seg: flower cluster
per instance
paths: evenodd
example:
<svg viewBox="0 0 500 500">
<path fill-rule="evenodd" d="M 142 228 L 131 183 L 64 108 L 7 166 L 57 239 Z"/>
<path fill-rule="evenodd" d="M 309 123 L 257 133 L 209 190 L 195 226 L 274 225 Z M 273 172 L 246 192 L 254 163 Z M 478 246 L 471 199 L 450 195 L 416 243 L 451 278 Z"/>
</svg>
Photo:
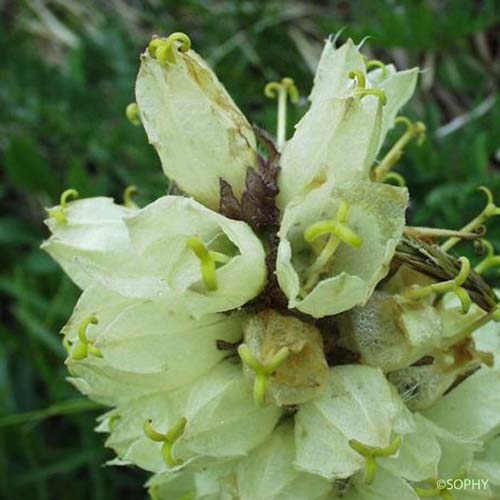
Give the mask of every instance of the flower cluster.
<svg viewBox="0 0 500 500">
<path fill-rule="evenodd" d="M 336 49 L 334 40 L 326 41 L 309 99 L 311 105 L 288 140 L 286 126 L 287 105 L 300 99 L 290 77 L 267 85 L 265 94 L 279 103 L 276 140 L 250 124 L 184 34 L 175 33 L 166 38 L 154 37 L 143 55 L 136 85 L 136 101 L 127 108 L 128 119 L 144 128 L 161 161 L 165 173 L 181 194 L 164 196 L 142 209 L 133 204 L 129 189 L 123 206 L 106 197 L 80 199 L 74 189 L 64 192 L 59 205 L 48 210 L 51 237 L 42 245 L 83 291 L 68 324 L 62 330 L 71 382 L 85 395 L 112 408 L 101 417 L 97 431 L 110 433 L 106 444 L 116 452 L 115 464 L 133 464 L 153 473 L 148 485 L 152 499 L 257 500 L 402 500 L 436 497 L 468 500 L 500 497 L 500 344 L 497 297 L 480 274 L 498 262 L 486 242 L 487 256 L 474 270 L 466 257 L 456 258 L 451 250 L 461 237 L 479 240 L 480 228 L 488 218 L 499 213 L 488 190 L 488 207 L 461 231 L 408 227 L 404 218 L 409 196 L 401 176 L 392 171 L 408 142 L 423 139 L 426 127 L 398 114 L 414 91 L 419 70 L 397 71 L 393 66 L 365 59 L 351 40 Z M 488 479 L 486 490 L 455 492 L 438 481 L 462 477 Z M 380 154 L 388 129 L 401 124 L 406 131 L 384 157 Z M 439 247 L 437 239 L 450 237 Z"/>
</svg>

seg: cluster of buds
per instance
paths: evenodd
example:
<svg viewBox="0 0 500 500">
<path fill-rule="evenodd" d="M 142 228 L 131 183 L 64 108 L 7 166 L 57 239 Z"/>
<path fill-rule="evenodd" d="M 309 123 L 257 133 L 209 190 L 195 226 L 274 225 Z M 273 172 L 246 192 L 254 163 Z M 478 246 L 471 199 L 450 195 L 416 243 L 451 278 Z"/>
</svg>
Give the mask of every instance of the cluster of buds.
<svg viewBox="0 0 500 500">
<path fill-rule="evenodd" d="M 425 126 L 398 114 L 414 91 L 419 69 L 400 71 L 377 60 L 366 60 L 351 39 L 337 49 L 334 39 L 326 41 L 309 98 L 310 106 L 289 138 L 287 128 L 287 105 L 303 102 L 291 77 L 266 85 L 265 96 L 277 99 L 276 139 L 251 126 L 185 34 L 175 33 L 166 38 L 154 37 L 141 57 L 135 100 L 125 111 L 132 124 L 142 126 L 160 158 L 163 170 L 182 194 L 163 196 L 142 209 L 131 200 L 136 187 L 127 188 L 122 205 L 104 197 L 80 199 L 74 189 L 63 193 L 59 205 L 48 210 L 51 237 L 42 245 L 83 291 L 63 334 L 70 380 L 85 395 L 111 408 L 100 419 L 98 430 L 109 434 L 106 444 L 117 453 L 113 464 L 138 466 L 153 473 L 148 485 L 152 500 L 324 500 L 340 498 L 347 500 L 454 498 L 455 492 L 437 487 L 443 478 L 482 476 L 490 481 L 487 491 L 466 491 L 467 499 L 499 498 L 500 440 L 500 343 L 498 298 L 481 275 L 500 263 L 489 243 L 481 240 L 487 256 L 473 268 L 469 260 L 450 251 L 462 238 L 479 241 L 486 220 L 500 213 L 489 190 L 487 207 L 460 231 L 407 226 L 405 215 L 409 196 L 403 177 L 393 171 L 410 141 L 424 139 Z M 385 155 L 380 155 L 388 130 L 401 123 L 407 130 Z"/>
</svg>

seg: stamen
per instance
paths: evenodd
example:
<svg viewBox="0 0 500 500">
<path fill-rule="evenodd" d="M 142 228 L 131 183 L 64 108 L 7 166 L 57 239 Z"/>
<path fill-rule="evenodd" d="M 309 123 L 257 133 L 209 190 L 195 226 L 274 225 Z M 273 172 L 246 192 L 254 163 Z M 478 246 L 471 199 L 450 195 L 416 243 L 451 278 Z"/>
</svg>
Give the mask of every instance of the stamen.
<svg viewBox="0 0 500 500">
<path fill-rule="evenodd" d="M 122 418 L 123 417 L 119 414 L 113 414 L 109 419 L 108 425 L 111 432 L 113 431 L 116 425 Z"/>
<path fill-rule="evenodd" d="M 192 237 L 187 240 L 186 244 L 200 260 L 202 279 L 207 289 L 214 292 L 217 288 L 217 283 L 215 271 L 216 271 L 215 261 L 211 256 L 208 250 L 200 239 L 196 237 Z"/>
<path fill-rule="evenodd" d="M 455 500 L 455 497 L 452 495 L 450 486 L 448 485 L 448 481 L 440 479 L 435 480 L 431 480 L 427 481 L 431 488 L 414 487 L 416 494 L 421 498 L 431 498 L 440 497 L 444 500 Z M 465 470 L 466 469 L 462 468 L 461 472 L 456 476 L 451 480 L 453 481 L 465 478 Z"/>
<path fill-rule="evenodd" d="M 421 122 L 412 123 L 407 117 L 401 116 L 395 119 L 395 125 L 402 123 L 406 126 L 407 130 L 394 145 L 379 164 L 373 171 L 373 174 L 375 181 L 382 182 L 386 179 L 389 172 L 392 168 L 400 159 L 403 153 L 404 148 L 413 138 L 417 138 L 417 144 L 421 145 L 425 139 L 426 126 Z"/>
<path fill-rule="evenodd" d="M 419 300 L 434 294 L 443 294 L 451 292 L 455 293 L 461 302 L 462 308 L 462 313 L 467 314 L 472 302 L 468 293 L 461 285 L 466 281 L 470 273 L 470 261 L 465 257 L 460 257 L 459 260 L 461 264 L 460 271 L 454 279 L 438 283 L 434 283 L 430 285 L 422 287 L 418 286 L 414 287 L 414 286 L 407 288 L 402 295 L 409 300 Z"/>
<path fill-rule="evenodd" d="M 158 491 L 158 485 L 154 485 L 149 487 L 148 492 L 150 499 L 151 500 L 160 500 L 159 494 Z"/>
<path fill-rule="evenodd" d="M 383 90 L 374 88 L 369 88 L 371 89 L 362 89 L 357 91 L 355 95 L 360 98 L 371 95 L 376 97 L 378 98 L 381 105 L 384 106 L 387 102 L 387 98 L 385 93 Z"/>
<path fill-rule="evenodd" d="M 479 238 L 481 235 L 477 233 L 471 232 L 467 233 L 454 230 L 416 226 L 406 226 L 404 230 L 405 234 L 418 238 L 428 238 L 459 237 L 459 238 L 471 240 Z"/>
<path fill-rule="evenodd" d="M 400 187 L 404 187 L 406 186 L 406 182 L 403 176 L 395 172 L 390 172 L 385 175 L 384 182 L 391 181 L 389 180 L 394 180 L 398 186 L 399 185 Z"/>
<path fill-rule="evenodd" d="M 138 191 L 136 186 L 134 185 L 129 185 L 124 191 L 123 195 L 124 207 L 136 209 L 138 208 L 137 204 L 133 201 L 132 196 Z"/>
<path fill-rule="evenodd" d="M 71 349 L 71 358 L 74 360 L 81 360 L 85 358 L 89 355 L 92 355 L 96 357 L 102 357 L 101 351 L 97 348 L 88 340 L 87 335 L 87 330 L 90 324 L 97 325 L 99 320 L 94 316 L 89 316 L 88 318 L 84 319 L 80 325 L 78 332 L 78 340 Z"/>
<path fill-rule="evenodd" d="M 327 234 L 330 235 L 327 242 L 316 258 L 315 262 L 308 269 L 306 282 L 302 290 L 302 294 L 307 294 L 317 283 L 322 272 L 330 263 L 341 241 L 355 248 L 359 248 L 362 244 L 362 239 L 353 231 L 348 227 L 346 223 L 350 210 L 350 208 L 346 202 L 342 201 L 334 219 L 319 221 L 308 227 L 304 233 L 304 238 L 311 246 L 317 238 Z"/>
<path fill-rule="evenodd" d="M 400 447 L 402 440 L 400 436 L 397 436 L 386 448 L 377 448 L 366 445 L 354 439 L 350 440 L 349 444 L 354 450 L 365 458 L 365 471 L 364 480 L 366 484 L 371 484 L 375 477 L 377 465 L 376 458 L 379 457 L 386 457 L 396 454 Z"/>
<path fill-rule="evenodd" d="M 60 207 L 50 210 L 50 215 L 54 218 L 59 222 L 65 225 L 68 221 L 66 216 L 65 211 L 68 205 L 68 200 L 71 198 L 75 199 L 79 197 L 78 191 L 74 189 L 67 189 L 61 194 L 60 199 Z"/>
<path fill-rule="evenodd" d="M 181 437 L 185 430 L 187 423 L 187 419 L 183 417 L 174 423 L 174 424 L 166 434 L 163 434 L 155 430 L 152 425 L 152 421 L 149 419 L 144 423 L 143 428 L 144 434 L 150 439 L 156 442 L 163 442 L 162 451 L 162 456 L 167 466 L 172 468 L 182 463 L 182 460 L 175 459 L 173 455 L 173 447 L 176 441 Z"/>
<path fill-rule="evenodd" d="M 479 275 L 485 272 L 489 269 L 493 267 L 500 266 L 500 255 L 496 255 L 492 244 L 487 240 L 484 239 L 480 241 L 482 245 L 486 251 L 486 256 L 474 269 Z"/>
<path fill-rule="evenodd" d="M 481 185 L 478 189 L 484 192 L 487 198 L 487 204 L 481 213 L 461 229 L 461 232 L 471 232 L 483 225 L 484 222 L 489 218 L 493 216 L 500 215 L 500 207 L 496 206 L 491 191 L 487 188 Z M 461 239 L 454 236 L 441 245 L 441 250 L 448 251 L 456 245 Z"/>
<path fill-rule="evenodd" d="M 176 63 L 176 55 L 177 51 L 186 52 L 191 49 L 191 42 L 189 37 L 185 33 L 179 32 L 174 32 L 165 39 L 161 38 L 155 38 L 149 43 L 148 50 L 150 55 L 163 63 L 172 65 Z"/>
<path fill-rule="evenodd" d="M 160 46 L 164 44 L 166 40 L 162 38 L 158 37 L 155 36 L 150 42 L 148 46 L 148 51 L 151 57 L 155 58 L 156 56 L 156 51 Z"/>
<path fill-rule="evenodd" d="M 216 263 L 227 264 L 232 258 L 221 253 L 213 251 L 209 251 L 201 239 L 197 237 L 191 237 L 187 239 L 186 243 L 200 261 L 200 264 L 202 279 L 206 287 L 210 291 L 214 291 L 218 288 L 216 276 Z"/>
<path fill-rule="evenodd" d="M 254 390 L 254 400 L 256 405 L 260 407 L 264 405 L 265 401 L 265 395 L 269 379 L 278 368 L 289 356 L 289 349 L 285 347 L 281 348 L 271 359 L 268 363 L 263 363 L 258 360 L 246 344 L 241 344 L 238 348 L 239 355 L 245 365 L 255 373 Z"/>
<path fill-rule="evenodd" d="M 354 79 L 356 80 L 357 88 L 358 90 L 365 89 L 366 87 L 366 78 L 364 72 L 360 70 L 352 70 L 348 75 L 349 79 Z"/>
<path fill-rule="evenodd" d="M 500 321 L 500 305 L 495 306 L 497 307 L 490 311 L 463 328 L 462 330 L 452 337 L 448 337 L 441 345 L 443 349 L 447 348 L 464 340 L 468 338 L 476 331 L 480 328 L 492 321 L 496 322 Z"/>
<path fill-rule="evenodd" d="M 298 90 L 294 83 L 293 79 L 289 78 L 284 78 L 279 82 L 270 82 L 265 86 L 264 91 L 265 96 L 269 98 L 278 98 L 277 109 L 277 131 L 276 133 L 278 149 L 281 149 L 284 145 L 286 141 L 287 115 L 287 97 L 289 96 L 291 102 L 295 104 L 298 102 L 299 96 Z"/>
<path fill-rule="evenodd" d="M 63 338 L 63 341 L 62 341 L 64 349 L 65 349 L 67 354 L 69 355 L 71 351 L 71 344 L 67 338 L 67 336 L 66 334 Z"/>
<path fill-rule="evenodd" d="M 137 103 L 133 102 L 129 104 L 128 104 L 126 108 L 126 116 L 131 123 L 136 126 L 138 126 L 141 124 L 141 120 Z"/>
<path fill-rule="evenodd" d="M 387 73 L 387 67 L 382 61 L 378 60 L 366 60 L 365 63 L 366 69 L 367 71 L 373 68 L 378 68 L 382 69 L 382 74 L 385 76 Z"/>
</svg>

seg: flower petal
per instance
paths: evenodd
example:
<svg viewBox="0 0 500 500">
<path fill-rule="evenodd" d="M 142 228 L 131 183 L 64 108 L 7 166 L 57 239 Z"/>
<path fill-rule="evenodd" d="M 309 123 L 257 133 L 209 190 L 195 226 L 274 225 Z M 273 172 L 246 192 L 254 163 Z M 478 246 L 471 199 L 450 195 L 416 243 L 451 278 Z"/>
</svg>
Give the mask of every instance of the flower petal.
<svg viewBox="0 0 500 500">
<path fill-rule="evenodd" d="M 174 196 L 166 196 L 157 200 L 126 221 L 132 242 L 141 259 L 150 263 L 150 272 L 152 276 L 161 275 L 172 293 L 177 296 L 181 295 L 186 306 L 198 317 L 210 312 L 231 310 L 239 307 L 255 297 L 263 288 L 266 277 L 265 253 L 260 241 L 245 223 L 229 219 L 208 209 L 191 199 Z M 194 236 L 199 238 L 209 250 L 215 250 L 228 256 L 230 260 L 216 270 L 217 289 L 213 291 L 206 290 L 201 280 L 200 261 L 187 246 L 187 239 Z"/>
<path fill-rule="evenodd" d="M 284 215 L 279 235 L 280 239 L 277 261 L 277 275 L 280 286 L 289 299 L 289 306 L 316 317 L 338 314 L 355 306 L 366 303 L 376 285 L 386 274 L 396 246 L 402 234 L 405 222 L 405 210 L 408 198 L 407 190 L 387 185 L 367 182 L 347 183 L 332 188 L 327 185 L 312 192 L 303 199 L 288 206 Z M 310 245 L 304 240 L 304 231 L 314 223 L 320 220 L 331 218 L 335 215 L 342 201 L 346 202 L 352 210 L 347 224 L 362 239 L 360 248 L 353 248 L 345 244 L 341 244 L 333 257 L 331 267 L 326 275 L 309 293 L 301 291 L 308 270 L 311 264 L 312 251 Z"/>
<path fill-rule="evenodd" d="M 484 368 L 468 378 L 432 407 L 424 412 L 424 416 L 445 429 L 458 435 L 474 439 L 485 439 L 491 436 L 500 429 L 500 370 Z"/>
<path fill-rule="evenodd" d="M 93 261 L 98 265 L 105 267 L 113 267 L 121 265 L 129 259 L 131 248 L 126 227 L 123 221 L 124 217 L 134 214 L 136 210 L 115 204 L 112 198 L 96 197 L 69 202 L 63 211 L 67 221 L 63 223 L 50 216 L 45 222 L 53 235 L 40 247 L 47 252 L 57 261 L 72 280 L 82 289 L 90 285 L 94 281 L 80 264 L 79 258 L 85 258 Z M 59 209 L 61 207 L 53 207 L 49 212 Z"/>
<path fill-rule="evenodd" d="M 318 68 L 310 98 L 311 107 L 297 125 L 295 133 L 283 150 L 281 161 L 282 168 L 279 179 L 280 192 L 277 205 L 282 209 L 298 195 L 307 193 L 311 189 L 327 180 L 338 182 L 350 180 L 356 177 L 366 178 L 383 143 L 389 129 L 393 127 L 396 115 L 413 94 L 418 76 L 418 68 L 399 72 L 391 65 L 367 73 L 363 57 L 351 39 L 338 49 L 334 48 L 332 40 L 327 40 Z M 385 94 L 386 102 L 383 107 L 377 97 L 356 97 L 357 83 L 348 75 L 353 71 L 358 72 L 366 81 L 366 89 L 376 88 Z"/>
<path fill-rule="evenodd" d="M 88 357 L 83 360 L 76 362 L 68 359 L 68 369 L 71 375 L 68 379 L 80 392 L 93 400 L 108 406 L 112 406 L 130 401 L 143 395 L 161 391 L 165 386 L 168 377 L 164 374 L 144 374 L 117 370 L 105 364 L 101 358 Z"/>
<path fill-rule="evenodd" d="M 388 446 L 394 429 L 399 432 L 408 432 L 398 422 L 404 410 L 404 405 L 379 369 L 358 365 L 337 366 L 331 370 L 329 391 L 323 396 L 301 406 L 296 418 L 295 434 L 297 450 L 296 465 L 299 469 L 320 475 L 328 479 L 349 477 L 364 466 L 364 458 L 350 447 L 349 440 L 355 439 L 369 446 L 381 448 Z"/>
<path fill-rule="evenodd" d="M 123 296 L 140 299 L 156 299 L 161 296 L 180 298 L 185 306 L 197 317 L 210 313 L 235 309 L 254 298 L 264 286 L 266 274 L 265 255 L 261 242 L 245 223 L 228 219 L 191 199 L 177 196 L 165 196 L 127 218 L 123 224 L 125 231 L 123 245 L 128 250 L 117 257 L 111 252 L 102 258 L 100 254 L 90 254 L 74 248 L 68 248 L 68 258 L 72 258 L 91 280 Z M 228 261 L 215 270 L 217 289 L 212 291 L 206 289 L 202 280 L 201 262 L 187 245 L 188 238 L 198 237 L 209 250 L 215 250 L 225 255 Z M 105 239 L 105 235 L 98 236 Z"/>
<path fill-rule="evenodd" d="M 222 500 L 220 482 L 229 471 L 226 465 L 210 467 L 209 469 L 200 471 L 182 470 L 175 473 L 154 474 L 147 483 L 151 494 L 151 498 L 157 500 L 185 499 L 208 500 Z"/>
<path fill-rule="evenodd" d="M 362 99 L 356 97 L 334 98 L 313 103 L 308 111 L 296 126 L 296 130 L 292 138 L 287 143 L 282 153 L 280 165 L 278 206 L 282 209 L 298 195 L 303 194 L 329 180 L 340 182 L 359 177 L 368 177 L 368 170 L 372 165 L 379 142 L 382 119 L 382 107 L 377 97 L 369 96 Z"/>
<path fill-rule="evenodd" d="M 181 306 L 163 301 L 139 302 L 130 307 L 116 318 L 97 339 L 95 346 L 100 349 L 105 363 L 116 369 L 138 373 L 166 373 L 168 377 L 165 389 L 172 385 L 179 386 L 197 378 L 227 356 L 227 352 L 217 348 L 217 341 L 221 340 L 230 343 L 236 343 L 241 339 L 243 316 L 240 312 L 231 315 L 215 314 L 206 315 L 199 319 L 195 319 L 190 315 L 182 311 Z"/>
<path fill-rule="evenodd" d="M 141 58 L 141 65 L 136 84 L 136 96 L 141 118 L 150 142 L 156 149 L 160 157 L 165 174 L 183 190 L 210 208 L 219 209 L 219 179 L 225 179 L 238 197 L 244 188 L 246 169 L 256 165 L 256 145 L 252 128 L 210 68 L 193 50 L 177 53 L 175 64 L 164 64 L 153 58 L 146 51 Z"/>
<path fill-rule="evenodd" d="M 354 70 L 360 71 L 364 74 L 366 73 L 364 60 L 362 55 L 353 41 L 349 38 L 339 49 L 335 48 L 335 41 L 331 37 L 326 40 L 316 72 L 314 80 L 314 85 L 309 98 L 311 102 L 316 103 L 328 99 L 345 96 L 346 93 L 352 93 L 353 86 L 353 79 L 349 78 L 349 73 Z"/>
<path fill-rule="evenodd" d="M 397 71 L 393 65 L 386 65 L 385 70 L 377 69 L 368 73 L 367 78 L 371 85 L 384 91 L 387 98 L 387 103 L 384 109 L 378 152 L 382 146 L 388 132 L 394 125 L 394 121 L 403 106 L 407 103 L 414 93 L 420 69 L 416 67 L 411 69 L 401 71 Z"/>
<path fill-rule="evenodd" d="M 64 330 L 68 342 L 77 341 L 79 327 L 84 319 L 93 316 L 98 319 L 98 324 L 87 327 L 87 339 L 100 351 L 101 359 L 90 354 L 82 360 L 68 359 L 69 370 L 77 378 L 73 381 L 80 390 L 94 399 L 109 404 L 116 404 L 156 390 L 171 390 L 193 381 L 208 371 L 226 357 L 227 353 L 217 347 L 217 340 L 233 343 L 241 339 L 243 315 L 239 313 L 229 315 L 213 314 L 196 319 L 182 309 L 180 304 L 163 300 L 131 302 L 94 286 L 83 294 L 72 317 Z M 97 307 L 97 297 L 106 301 Z"/>
<path fill-rule="evenodd" d="M 98 319 L 98 323 L 92 325 L 88 332 L 93 341 L 102 334 L 102 333 L 114 319 L 118 317 L 123 311 L 134 304 L 134 300 L 123 296 L 97 284 L 92 284 L 82 292 L 68 322 L 67 322 L 60 332 L 65 336 L 66 340 L 72 343 L 78 339 L 78 331 L 83 322 L 88 318 L 93 316 Z"/>
<path fill-rule="evenodd" d="M 482 446 L 479 440 L 468 438 L 460 434 L 455 434 L 436 424 L 423 416 L 421 421 L 427 428 L 429 433 L 434 435 L 438 441 L 441 448 L 441 457 L 438 466 L 438 472 L 437 476 L 441 478 L 450 479 L 470 469 L 470 466 L 473 460 L 474 454 L 481 450 Z"/>
<path fill-rule="evenodd" d="M 403 479 L 381 468 L 377 472 L 374 480 L 372 484 L 366 484 L 360 474 L 356 475 L 352 481 L 352 488 L 342 498 L 345 500 L 420 500 L 412 487 Z"/>
<path fill-rule="evenodd" d="M 181 416 L 187 419 L 187 424 L 184 432 L 175 443 L 174 452 L 176 458 L 183 460 L 182 467 L 192 462 L 202 466 L 215 464 L 224 459 L 231 459 L 246 455 L 249 451 L 257 446 L 271 433 L 281 414 L 279 409 L 273 406 L 259 408 L 254 405 L 251 392 L 251 387 L 245 379 L 240 368 L 224 361 L 189 387 L 185 386 L 174 393 L 161 391 L 117 408 L 117 413 L 123 417 L 118 421 L 109 439 L 109 444 L 116 448 L 125 459 L 153 472 L 165 472 L 168 468 L 161 457 L 161 443 L 154 442 L 143 434 L 142 425 L 147 419 L 151 419 L 155 429 L 162 433 L 166 432 Z"/>
<path fill-rule="evenodd" d="M 380 466 L 388 470 L 397 477 L 401 477 L 411 481 L 423 481 L 433 477 L 437 477 L 438 469 L 438 465 L 441 455 L 441 449 L 439 443 L 434 435 L 429 432 L 421 416 L 417 413 L 414 417 L 414 422 L 416 426 L 414 431 L 404 436 L 401 447 L 397 456 L 385 457 L 381 457 L 378 461 Z"/>
<path fill-rule="evenodd" d="M 254 404 L 252 393 L 252 387 L 245 378 L 240 367 L 225 361 L 200 380 L 191 390 L 185 412 L 188 423 L 186 431 L 179 440 L 179 449 L 195 456 L 203 457 L 224 458 L 243 456 L 266 439 L 272 431 L 281 415 L 281 410 L 273 405 L 260 408 Z"/>
<path fill-rule="evenodd" d="M 266 441 L 246 457 L 240 461 L 236 469 L 237 499 L 244 500 L 317 500 L 325 497 L 328 492 L 332 490 L 332 485 L 323 478 L 297 470 L 293 466 L 295 451 L 293 427 L 290 423 L 284 423 L 278 427 Z"/>
</svg>

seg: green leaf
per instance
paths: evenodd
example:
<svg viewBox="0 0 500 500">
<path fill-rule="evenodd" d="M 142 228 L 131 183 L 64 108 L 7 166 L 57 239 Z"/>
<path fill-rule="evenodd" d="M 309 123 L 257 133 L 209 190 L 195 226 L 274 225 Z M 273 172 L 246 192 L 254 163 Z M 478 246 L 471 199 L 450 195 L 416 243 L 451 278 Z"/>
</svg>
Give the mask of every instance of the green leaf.
<svg viewBox="0 0 500 500">
<path fill-rule="evenodd" d="M 33 193 L 48 193 L 54 196 L 58 191 L 58 183 L 54 181 L 54 177 L 53 172 L 48 163 L 33 140 L 27 137 L 17 137 L 11 141 L 5 153 L 5 159 L 4 163 L 7 176 L 11 183 L 17 187 Z"/>
</svg>

